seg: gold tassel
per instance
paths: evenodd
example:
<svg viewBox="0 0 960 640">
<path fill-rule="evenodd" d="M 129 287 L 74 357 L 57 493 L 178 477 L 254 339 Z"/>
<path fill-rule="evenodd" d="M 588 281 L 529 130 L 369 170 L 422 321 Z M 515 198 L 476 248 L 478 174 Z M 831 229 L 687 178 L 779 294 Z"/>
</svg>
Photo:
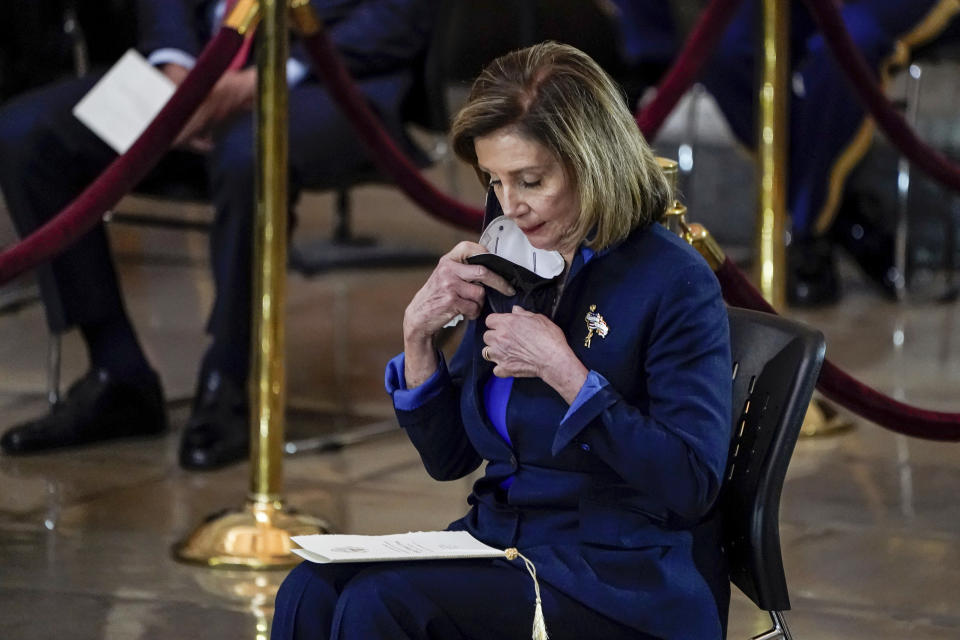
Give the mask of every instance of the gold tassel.
<svg viewBox="0 0 960 640">
<path fill-rule="evenodd" d="M 533 580 L 535 589 L 535 607 L 532 636 L 533 640 L 548 640 L 548 636 L 543 613 L 539 585 L 534 564 L 515 548 L 507 548 L 504 553 L 507 559 L 512 561 L 519 557 L 523 560 L 527 569 Z"/>
</svg>

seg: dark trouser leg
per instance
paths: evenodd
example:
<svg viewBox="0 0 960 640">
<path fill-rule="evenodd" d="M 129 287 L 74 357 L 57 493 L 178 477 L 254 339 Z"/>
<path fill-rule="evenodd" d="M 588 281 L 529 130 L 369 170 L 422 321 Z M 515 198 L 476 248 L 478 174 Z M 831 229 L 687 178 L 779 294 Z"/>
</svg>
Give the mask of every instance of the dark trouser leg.
<svg viewBox="0 0 960 640">
<path fill-rule="evenodd" d="M 158 378 L 149 367 L 126 315 L 104 229 L 100 224 L 65 252 L 37 271 L 50 329 L 57 332 L 79 325 L 90 353 L 91 371 L 71 386 L 66 398 L 47 415 L 9 429 L 0 439 L 0 447 L 10 454 L 21 454 L 127 436 L 158 433 L 166 428 L 166 414 Z M 52 85 L 13 101 L 0 112 L 0 187 L 19 233 L 23 236 L 35 230 L 69 203 L 116 155 L 71 115 L 70 110 L 98 78 L 90 77 Z"/>
<path fill-rule="evenodd" d="M 251 114 L 243 114 L 230 122 L 218 137 L 216 147 L 209 159 L 211 190 L 216 212 L 210 239 L 211 261 L 216 294 L 207 329 L 214 340 L 204 361 L 204 371 L 216 370 L 223 372 L 241 386 L 246 382 L 249 367 L 250 333 L 252 308 L 253 240 L 255 209 L 254 181 L 255 177 L 253 123 Z"/>
<path fill-rule="evenodd" d="M 439 561 L 345 565 L 324 565 L 304 563 L 293 570 L 278 591 L 271 640 L 351 640 L 359 638 L 366 640 L 486 640 L 490 638 L 530 638 L 534 612 L 534 586 L 524 567 L 501 560 Z M 649 637 L 606 618 L 541 582 L 541 594 L 548 631 L 554 640 L 593 638 L 642 640 Z"/>
<path fill-rule="evenodd" d="M 35 230 L 56 214 L 87 186 L 116 155 L 72 115 L 71 109 L 99 78 L 91 76 L 48 86 L 11 102 L 0 113 L 0 187 L 17 230 L 23 237 Z M 38 279 L 50 329 L 58 333 L 76 325 L 83 330 L 93 365 L 105 367 L 119 375 L 136 377 L 149 369 L 126 315 L 103 225 L 98 225 L 58 257 L 38 269 Z"/>
<path fill-rule="evenodd" d="M 0 115 L 0 187 L 18 232 L 24 237 L 43 224 L 76 196 L 115 155 L 69 113 L 74 105 L 94 83 L 97 78 L 89 77 L 52 85 L 21 97 L 5 106 Z M 51 328 L 60 331 L 86 321 L 102 320 L 122 308 L 114 271 L 103 229 L 100 225 L 50 264 L 40 269 L 40 280 Z"/>
</svg>

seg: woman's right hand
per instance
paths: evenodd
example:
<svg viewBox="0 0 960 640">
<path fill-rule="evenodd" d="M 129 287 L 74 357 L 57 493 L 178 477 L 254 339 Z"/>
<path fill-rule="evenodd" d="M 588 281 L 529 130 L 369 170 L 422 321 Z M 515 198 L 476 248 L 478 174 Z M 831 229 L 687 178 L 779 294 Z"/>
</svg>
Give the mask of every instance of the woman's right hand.
<svg viewBox="0 0 960 640">
<path fill-rule="evenodd" d="M 487 253 L 487 249 L 478 243 L 462 241 L 440 259 L 437 266 L 406 308 L 403 325 L 405 360 L 405 375 L 408 389 L 418 386 L 436 370 L 437 363 L 433 343 L 433 336 L 453 318 L 460 314 L 469 319 L 476 319 L 482 311 L 484 299 L 484 284 L 510 297 L 516 293 L 505 279 L 483 266 L 466 264 L 466 259 L 474 254 Z"/>
</svg>

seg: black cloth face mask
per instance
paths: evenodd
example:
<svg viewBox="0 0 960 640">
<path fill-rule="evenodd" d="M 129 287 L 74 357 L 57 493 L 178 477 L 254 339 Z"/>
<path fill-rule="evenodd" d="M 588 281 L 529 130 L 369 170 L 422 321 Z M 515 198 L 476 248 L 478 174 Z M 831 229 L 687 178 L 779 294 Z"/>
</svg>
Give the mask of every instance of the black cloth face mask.
<svg viewBox="0 0 960 640">
<path fill-rule="evenodd" d="M 490 253 L 473 255 L 467 258 L 468 264 L 482 265 L 505 279 L 516 291 L 515 296 L 508 296 L 485 284 L 486 300 L 493 313 L 510 313 L 514 305 L 518 305 L 531 312 L 550 315 L 558 293 L 559 285 L 562 280 L 563 272 L 551 278 L 546 278 L 535 273 L 500 256 Z"/>
<path fill-rule="evenodd" d="M 466 259 L 468 263 L 482 265 L 504 278 L 516 291 L 515 296 L 508 296 L 490 287 L 485 287 L 487 303 L 493 313 L 509 313 L 514 305 L 518 305 L 529 311 L 549 315 L 552 311 L 566 267 L 562 258 L 558 252 L 535 249 L 512 220 L 504 216 L 498 200 L 490 188 L 487 195 L 484 220 L 485 228 L 480 241 L 491 253 L 475 255 Z"/>
</svg>

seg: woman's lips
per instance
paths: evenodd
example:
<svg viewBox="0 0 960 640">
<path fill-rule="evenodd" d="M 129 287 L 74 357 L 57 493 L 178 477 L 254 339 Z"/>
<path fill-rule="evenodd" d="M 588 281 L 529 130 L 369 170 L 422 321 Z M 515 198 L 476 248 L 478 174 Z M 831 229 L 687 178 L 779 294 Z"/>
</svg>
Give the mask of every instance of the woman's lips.
<svg viewBox="0 0 960 640">
<path fill-rule="evenodd" d="M 541 222 L 541 223 L 531 227 L 526 228 L 522 228 L 523 233 L 528 234 L 534 233 L 544 226 L 545 222 Z"/>
</svg>

